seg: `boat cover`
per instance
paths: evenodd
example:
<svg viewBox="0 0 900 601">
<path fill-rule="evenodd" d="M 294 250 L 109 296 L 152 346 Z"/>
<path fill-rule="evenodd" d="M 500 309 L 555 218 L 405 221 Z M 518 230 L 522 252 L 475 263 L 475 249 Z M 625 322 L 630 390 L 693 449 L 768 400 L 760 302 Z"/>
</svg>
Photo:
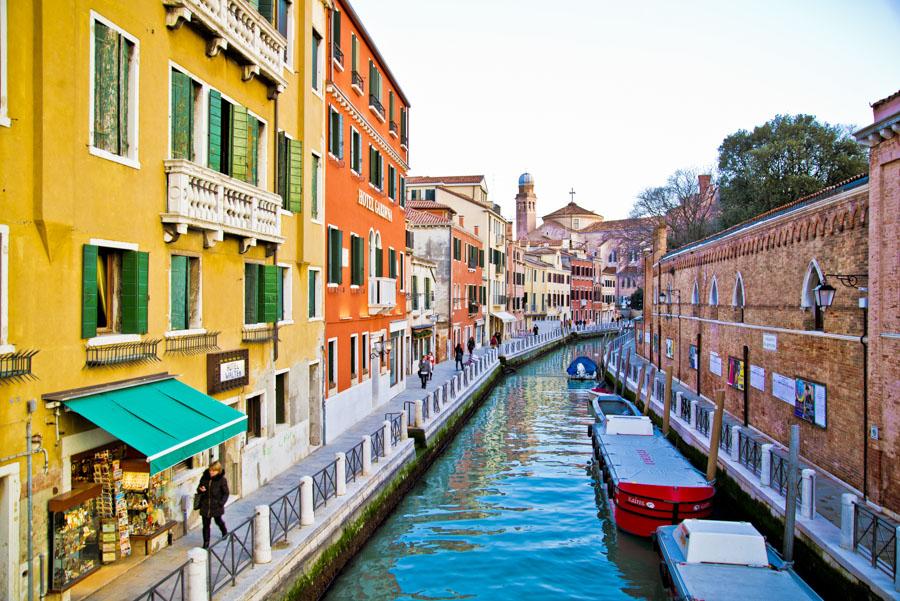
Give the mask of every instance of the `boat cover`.
<svg viewBox="0 0 900 601">
<path fill-rule="evenodd" d="M 587 357 L 578 357 L 567 367 L 567 373 L 571 376 L 579 375 L 579 365 L 581 365 L 583 369 L 582 374 L 587 375 L 595 374 L 597 371 L 597 366 L 594 361 Z"/>
</svg>

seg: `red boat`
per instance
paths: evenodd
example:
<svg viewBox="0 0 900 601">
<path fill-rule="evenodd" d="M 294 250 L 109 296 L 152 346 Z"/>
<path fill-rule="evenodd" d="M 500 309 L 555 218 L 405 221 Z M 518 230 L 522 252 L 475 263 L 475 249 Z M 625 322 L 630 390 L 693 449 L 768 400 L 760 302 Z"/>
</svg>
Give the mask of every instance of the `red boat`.
<svg viewBox="0 0 900 601">
<path fill-rule="evenodd" d="M 710 517 L 713 507 L 714 487 L 652 424 L 649 418 L 641 415 L 633 404 L 616 395 L 600 394 L 590 402 L 597 420 L 591 429 L 596 467 L 605 481 L 611 513 L 616 524 L 622 531 L 649 538 L 659 526 L 679 523 L 684 519 Z"/>
</svg>

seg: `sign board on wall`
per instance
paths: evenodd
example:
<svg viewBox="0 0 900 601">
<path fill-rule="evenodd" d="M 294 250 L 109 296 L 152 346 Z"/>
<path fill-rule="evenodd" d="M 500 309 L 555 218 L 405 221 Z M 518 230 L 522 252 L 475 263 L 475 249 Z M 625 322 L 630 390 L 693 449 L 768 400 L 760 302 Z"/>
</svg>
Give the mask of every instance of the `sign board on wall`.
<svg viewBox="0 0 900 601">
<path fill-rule="evenodd" d="M 644 334 L 644 341 L 645 343 L 649 343 L 650 341 L 650 332 L 648 331 L 647 330 Z"/>
<path fill-rule="evenodd" d="M 728 362 L 728 370 L 727 383 L 738 390 L 744 390 L 745 386 L 745 365 L 743 361 L 734 357 L 729 357 Z"/>
<path fill-rule="evenodd" d="M 750 365 L 750 386 L 759 390 L 765 391 L 765 369 L 759 366 Z"/>
<path fill-rule="evenodd" d="M 795 383 L 794 379 L 774 372 L 772 374 L 772 394 L 777 398 L 792 405 L 795 405 Z"/>
<path fill-rule="evenodd" d="M 249 383 L 249 349 L 239 349 L 232 351 L 217 353 L 211 353 L 207 355 L 207 393 L 211 394 L 243 386 Z"/>
<path fill-rule="evenodd" d="M 811 381 L 798 378 L 795 381 L 795 390 L 796 390 L 794 415 L 823 428 L 827 427 L 826 394 L 826 389 L 825 385 Z"/>
<path fill-rule="evenodd" d="M 666 357 L 670 359 L 674 357 L 674 343 L 672 339 L 666 338 L 665 343 Z"/>
<path fill-rule="evenodd" d="M 689 365 L 691 369 L 697 370 L 699 367 L 699 361 L 698 350 L 697 346 L 693 345 L 689 345 Z"/>
<path fill-rule="evenodd" d="M 722 376 L 722 361 L 720 356 L 715 352 L 710 352 L 709 364 L 709 368 L 710 372 L 718 376 Z"/>
<path fill-rule="evenodd" d="M 763 349 L 769 351 L 777 351 L 777 337 L 775 334 L 765 333 L 763 335 Z"/>
</svg>

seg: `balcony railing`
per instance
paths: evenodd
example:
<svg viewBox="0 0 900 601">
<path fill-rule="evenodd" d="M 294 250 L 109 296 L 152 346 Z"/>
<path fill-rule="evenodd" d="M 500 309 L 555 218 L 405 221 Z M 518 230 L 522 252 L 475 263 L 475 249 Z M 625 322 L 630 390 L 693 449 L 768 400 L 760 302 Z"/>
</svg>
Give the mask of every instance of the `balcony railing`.
<svg viewBox="0 0 900 601">
<path fill-rule="evenodd" d="M 286 86 L 286 81 L 283 76 L 284 58 L 288 43 L 284 36 L 252 6 L 249 0 L 162 0 L 167 12 L 167 26 L 173 29 L 178 28 L 184 20 L 195 24 L 207 37 L 207 55 L 214 56 L 222 50 L 239 55 L 242 59 L 245 80 L 254 74 L 260 74 L 278 86 Z"/>
<path fill-rule="evenodd" d="M 385 113 L 384 108 L 379 98 L 373 94 L 369 94 L 369 106 L 372 111 L 375 112 L 377 117 L 383 122 Z"/>
<path fill-rule="evenodd" d="M 405 134 L 401 134 L 400 140 L 403 147 L 406 148 L 408 147 L 408 136 Z"/>
<path fill-rule="evenodd" d="M 478 303 L 469 303 L 468 306 L 468 313 L 469 315 L 473 315 L 477 314 L 480 310 L 480 304 Z"/>
<path fill-rule="evenodd" d="M 395 121 L 391 120 L 389 124 L 390 133 L 394 135 L 395 136 L 397 136 L 399 132 L 399 128 L 397 123 Z"/>
<path fill-rule="evenodd" d="M 279 244 L 284 241 L 280 231 L 280 214 L 281 198 L 277 195 L 186 160 L 175 159 L 164 162 L 168 180 L 167 212 L 161 215 L 163 223 L 174 227 L 174 232 L 167 232 L 175 237 L 191 228 L 206 231 L 208 246 L 222 240 L 224 233 L 244 238 L 248 246 L 255 244 L 256 239 Z"/>
<path fill-rule="evenodd" d="M 395 308 L 397 303 L 396 296 L 396 279 L 392 278 L 376 277 L 369 277 L 369 284 L 368 293 L 369 303 L 369 314 L 373 315 L 389 311 Z"/>
<path fill-rule="evenodd" d="M 354 69 L 351 74 L 351 85 L 356 88 L 361 95 L 364 91 L 365 87 L 365 83 L 363 78 L 359 72 Z"/>
<path fill-rule="evenodd" d="M 333 59 L 342 69 L 344 62 L 344 55 L 339 45 L 335 43 L 336 44 L 332 44 L 332 53 Z"/>
</svg>

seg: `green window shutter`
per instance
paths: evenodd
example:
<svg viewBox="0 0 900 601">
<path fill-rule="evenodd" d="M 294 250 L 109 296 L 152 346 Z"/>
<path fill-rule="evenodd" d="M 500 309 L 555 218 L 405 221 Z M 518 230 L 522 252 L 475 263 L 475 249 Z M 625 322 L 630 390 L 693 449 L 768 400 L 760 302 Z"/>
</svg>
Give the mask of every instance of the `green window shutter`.
<svg viewBox="0 0 900 601">
<path fill-rule="evenodd" d="M 334 283 L 338 284 L 342 283 L 342 231 L 333 228 L 329 230 L 329 263 L 328 267 L 329 273 L 329 283 Z"/>
<path fill-rule="evenodd" d="M 238 105 L 232 105 L 231 116 L 231 138 L 230 142 L 231 154 L 231 176 L 242 181 L 248 181 L 248 173 L 247 169 L 248 159 L 248 115 L 246 107 Z"/>
<path fill-rule="evenodd" d="M 316 314 L 316 276 L 318 272 L 310 270 L 308 270 L 308 316 L 313 318 Z"/>
<path fill-rule="evenodd" d="M 374 149 L 370 144 L 369 149 L 368 157 L 369 161 L 369 179 L 370 183 L 376 183 L 376 162 L 374 158 Z"/>
<path fill-rule="evenodd" d="M 262 16 L 271 23 L 274 22 L 274 12 L 273 8 L 274 2 L 271 0 L 251 0 L 257 5 L 257 9 Z"/>
<path fill-rule="evenodd" d="M 289 156 L 288 143 L 285 133 L 279 130 L 276 135 L 276 193 L 280 195 L 282 199 L 282 208 L 288 209 Z"/>
<path fill-rule="evenodd" d="M 122 282 L 121 295 L 122 317 L 122 332 L 129 334 L 145 334 L 148 329 L 148 297 L 149 253 L 136 251 L 124 251 L 122 255 Z"/>
<path fill-rule="evenodd" d="M 290 170 L 288 196 L 288 209 L 296 214 L 302 212 L 302 191 L 303 169 L 302 142 L 296 140 L 288 140 Z"/>
<path fill-rule="evenodd" d="M 483 268 L 485 264 L 485 254 L 483 249 L 479 249 L 478 265 Z"/>
<path fill-rule="evenodd" d="M 412 309 L 417 311 L 418 307 L 418 276 L 414 275 L 411 278 L 411 283 Z"/>
<path fill-rule="evenodd" d="M 396 267 L 396 251 L 393 249 L 389 249 L 389 278 L 397 278 Z"/>
<path fill-rule="evenodd" d="M 244 293 L 244 324 L 254 324 L 259 322 L 257 313 L 258 307 L 258 295 L 259 265 L 249 263 L 245 264 Z"/>
<path fill-rule="evenodd" d="M 355 236 L 351 236 L 351 284 L 356 285 L 362 285 L 364 277 L 363 270 L 363 243 L 362 238 Z"/>
<path fill-rule="evenodd" d="M 310 214 L 311 218 L 316 219 L 318 218 L 318 208 L 319 176 L 319 169 L 320 161 L 319 157 L 315 155 L 311 155 L 312 166 L 311 181 L 311 198 L 310 202 L 311 210 Z"/>
<path fill-rule="evenodd" d="M 284 320 L 284 278 L 287 272 L 287 269 L 283 267 L 277 267 L 276 276 L 276 320 Z"/>
<path fill-rule="evenodd" d="M 96 147 L 112 152 L 118 152 L 119 128 L 118 110 L 119 94 L 118 54 L 119 36 L 115 31 L 99 22 L 94 21 L 94 138 L 93 143 Z"/>
<path fill-rule="evenodd" d="M 172 95 L 171 101 L 172 107 L 171 127 L 172 149 L 172 158 L 193 160 L 192 144 L 193 122 L 193 85 L 191 80 L 186 74 L 172 69 L 171 75 Z"/>
<path fill-rule="evenodd" d="M 117 153 L 123 156 L 127 154 L 128 150 L 128 122 L 129 84 L 128 80 L 130 57 L 133 48 L 133 44 L 125 39 L 121 36 L 117 36 L 119 43 L 119 55 L 118 68 L 119 72 L 118 85 L 118 107 L 117 111 L 118 123 L 118 136 Z"/>
<path fill-rule="evenodd" d="M 258 322 L 272 323 L 276 321 L 278 305 L 278 287 L 277 283 L 278 269 L 275 265 L 258 265 L 258 271 L 259 277 L 257 303 L 258 301 L 257 316 Z"/>
<path fill-rule="evenodd" d="M 96 336 L 97 324 L 98 300 L 97 268 L 98 258 L 98 247 L 93 245 L 83 245 L 83 254 L 82 295 L 82 338 L 90 338 Z"/>
<path fill-rule="evenodd" d="M 258 184 L 258 161 L 259 121 L 252 116 L 248 116 L 247 123 L 247 178 L 245 181 L 254 185 Z"/>
<path fill-rule="evenodd" d="M 341 12 L 335 9 L 332 14 L 332 40 L 335 46 L 339 48 L 341 47 Z"/>
<path fill-rule="evenodd" d="M 380 247 L 376 247 L 375 256 L 376 260 L 375 271 L 376 271 L 375 276 L 378 277 L 383 277 L 383 249 Z"/>
<path fill-rule="evenodd" d="M 339 113 L 338 116 L 338 155 L 337 155 L 339 159 L 343 160 L 344 156 L 344 128 L 343 115 Z"/>
<path fill-rule="evenodd" d="M 208 163 L 209 168 L 217 171 L 221 171 L 222 147 L 222 100 L 221 95 L 218 91 L 212 90 L 209 93 L 209 114 Z"/>
<path fill-rule="evenodd" d="M 188 319 L 188 282 L 189 272 L 188 268 L 189 260 L 186 256 L 175 255 L 171 256 L 170 277 L 170 326 L 172 330 L 182 330 L 187 329 Z"/>
</svg>

